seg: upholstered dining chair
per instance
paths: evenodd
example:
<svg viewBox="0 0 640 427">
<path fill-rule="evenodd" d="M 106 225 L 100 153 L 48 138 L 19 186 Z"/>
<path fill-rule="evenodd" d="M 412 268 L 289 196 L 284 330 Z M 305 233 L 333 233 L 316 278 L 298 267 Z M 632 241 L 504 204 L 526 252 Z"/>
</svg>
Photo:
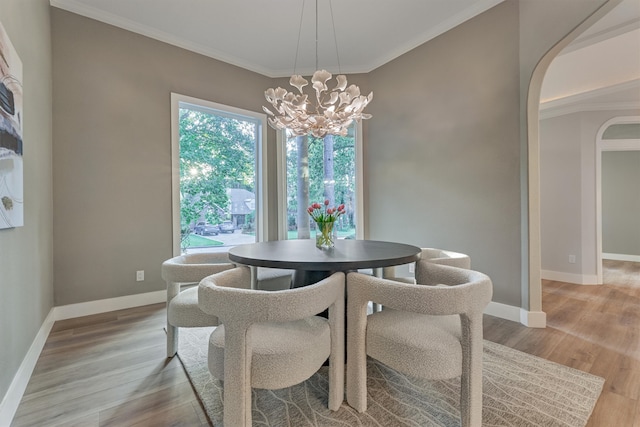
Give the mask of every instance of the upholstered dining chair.
<svg viewBox="0 0 640 427">
<path fill-rule="evenodd" d="M 204 277 L 236 267 L 230 261 L 226 252 L 208 253 L 193 253 L 174 257 L 163 262 L 161 269 L 161 275 L 167 284 L 167 357 L 171 358 L 176 354 L 178 345 L 180 327 L 195 327 L 214 326 L 218 324 L 217 318 L 201 311 L 198 306 L 198 290 L 196 286 L 183 290 L 188 285 L 197 285 Z"/>
<path fill-rule="evenodd" d="M 211 375 L 224 382 L 223 424 L 227 426 L 251 426 L 251 388 L 278 389 L 292 386 L 310 378 L 329 358 L 329 386 L 328 407 L 332 410 L 338 410 L 344 398 L 344 273 L 338 272 L 315 284 L 293 289 L 277 291 L 247 290 L 241 285 L 251 281 L 250 269 L 242 266 L 235 269 L 209 276 L 201 281 L 199 287 L 200 306 L 203 311 L 219 318 L 221 324 L 212 333 L 209 341 L 208 364 Z M 316 315 L 328 308 L 328 319 Z"/>
<path fill-rule="evenodd" d="M 470 269 L 471 265 L 470 257 L 466 254 L 435 248 L 421 248 L 421 255 L 420 259 L 429 261 L 429 262 L 461 268 Z M 383 268 L 382 277 L 392 280 L 408 283 L 416 283 L 416 282 L 414 277 L 401 277 L 396 276 L 396 270 L 394 266 Z"/>
<path fill-rule="evenodd" d="M 481 426 L 482 408 L 482 368 L 483 346 L 482 314 L 492 295 L 492 283 L 488 276 L 475 271 L 431 263 L 426 260 L 419 260 L 416 264 L 416 284 L 404 283 L 357 273 L 349 273 L 347 277 L 347 403 L 361 413 L 367 409 L 366 361 L 367 355 L 398 371 L 417 377 L 435 380 L 461 377 L 460 407 L 462 426 Z M 368 301 L 382 303 L 386 309 L 370 315 L 366 315 Z"/>
</svg>

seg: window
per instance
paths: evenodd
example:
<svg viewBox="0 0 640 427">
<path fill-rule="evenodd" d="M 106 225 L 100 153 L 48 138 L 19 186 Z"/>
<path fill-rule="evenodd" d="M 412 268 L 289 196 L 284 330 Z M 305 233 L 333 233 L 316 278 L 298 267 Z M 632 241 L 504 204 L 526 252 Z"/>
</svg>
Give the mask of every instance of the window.
<svg viewBox="0 0 640 427">
<path fill-rule="evenodd" d="M 280 208 L 279 220 L 280 226 L 279 239 L 311 238 L 315 235 L 315 224 L 310 218 L 306 210 L 311 203 L 330 200 L 331 206 L 345 205 L 346 213 L 339 218 L 338 227 L 338 238 L 363 238 L 361 159 L 361 126 L 354 123 L 347 136 L 328 136 L 324 138 L 314 138 L 310 136 L 297 137 L 287 132 L 280 133 L 279 173 L 279 204 Z"/>
<path fill-rule="evenodd" d="M 266 235 L 267 214 L 263 204 L 266 200 L 264 142 L 263 129 L 266 119 L 264 115 L 172 93 L 172 189 L 174 254 L 204 250 L 227 250 L 230 246 L 264 240 Z"/>
</svg>

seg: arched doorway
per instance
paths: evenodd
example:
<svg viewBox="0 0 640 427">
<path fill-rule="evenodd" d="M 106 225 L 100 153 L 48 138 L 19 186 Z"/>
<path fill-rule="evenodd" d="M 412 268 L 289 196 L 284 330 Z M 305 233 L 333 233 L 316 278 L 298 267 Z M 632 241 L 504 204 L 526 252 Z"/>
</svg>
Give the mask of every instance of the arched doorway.
<svg viewBox="0 0 640 427">
<path fill-rule="evenodd" d="M 596 267 L 596 272 L 599 284 L 603 284 L 603 155 L 630 152 L 636 152 L 640 153 L 640 116 L 629 116 L 627 117 L 616 117 L 606 122 L 599 130 L 596 140 L 596 230 L 596 252 L 597 256 Z M 631 231 L 631 238 L 636 238 L 635 234 L 636 228 L 634 227 Z M 629 183 L 631 188 L 634 183 Z M 618 245 L 624 247 L 624 243 Z M 613 158 L 609 161 L 616 161 Z"/>
<path fill-rule="evenodd" d="M 540 60 L 534 69 L 529 83 L 526 103 L 527 143 L 527 190 L 528 196 L 526 204 L 528 233 L 523 239 L 528 242 L 527 250 L 528 254 L 528 278 L 523 289 L 523 306 L 527 317 L 520 320 L 523 324 L 533 327 L 546 327 L 546 316 L 542 309 L 541 248 L 540 180 L 540 168 L 539 111 L 542 82 L 550 64 L 567 45 L 604 16 L 621 2 L 618 0 L 611 0 L 605 3 L 548 51 Z"/>
</svg>

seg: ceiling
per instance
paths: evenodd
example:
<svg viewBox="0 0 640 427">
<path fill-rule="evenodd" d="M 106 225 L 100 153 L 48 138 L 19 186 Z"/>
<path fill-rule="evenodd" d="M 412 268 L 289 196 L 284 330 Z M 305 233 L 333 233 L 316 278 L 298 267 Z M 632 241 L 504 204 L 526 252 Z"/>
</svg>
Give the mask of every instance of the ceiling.
<svg viewBox="0 0 640 427">
<path fill-rule="evenodd" d="M 52 6 L 85 16 L 272 77 L 286 77 L 294 73 L 308 75 L 320 68 L 348 74 L 368 72 L 380 66 L 498 4 L 505 0 L 317 0 L 310 0 L 49 0 Z M 615 40 L 629 40 L 629 32 L 640 34 L 640 0 L 623 0 L 620 4 L 564 49 L 556 62 L 561 63 L 562 57 L 579 56 L 574 51 L 583 51 L 582 57 L 590 57 L 587 52 L 603 41 L 607 41 L 609 51 L 619 51 L 628 57 L 630 47 L 616 49 Z M 566 91 L 567 78 L 551 68 L 545 80 Z M 620 79 L 605 83 L 608 78 L 605 74 L 591 84 L 591 89 L 620 83 Z M 568 97 L 561 90 L 545 93 L 542 100 Z M 640 70 L 632 69 L 626 76 L 635 75 L 640 85 Z M 587 70 L 591 68 L 589 64 L 576 63 L 572 66 Z M 318 43 L 316 59 L 316 15 L 318 24 Z M 623 62 L 614 59 L 610 61 L 619 68 Z M 621 90 L 628 93 L 630 87 L 622 85 Z M 559 64 L 554 68 L 562 70 Z"/>
<path fill-rule="evenodd" d="M 378 0 L 318 1 L 318 62 L 316 66 L 315 29 L 315 0 L 50 0 L 50 5 L 135 32 L 272 77 L 290 76 L 294 71 L 298 74 L 309 75 L 318 68 L 349 74 L 370 71 L 498 4 L 504 0 Z M 300 45 L 296 62 L 298 34 L 300 32 Z M 339 56 L 339 68 L 336 52 L 336 42 Z"/>
</svg>

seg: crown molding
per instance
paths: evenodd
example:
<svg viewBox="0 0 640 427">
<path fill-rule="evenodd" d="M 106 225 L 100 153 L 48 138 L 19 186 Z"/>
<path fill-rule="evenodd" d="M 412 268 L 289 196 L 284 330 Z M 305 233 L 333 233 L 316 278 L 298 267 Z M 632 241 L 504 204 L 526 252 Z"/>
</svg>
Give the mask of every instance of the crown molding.
<svg viewBox="0 0 640 427">
<path fill-rule="evenodd" d="M 254 72 L 273 78 L 277 76 L 272 71 L 241 60 L 237 58 L 197 43 L 189 41 L 166 32 L 160 31 L 156 29 L 86 5 L 75 0 L 50 0 L 50 5 L 57 8 L 89 18 L 169 44 L 181 48 Z"/>
<path fill-rule="evenodd" d="M 482 0 L 476 2 L 470 7 L 446 20 L 431 28 L 417 37 L 385 55 L 379 57 L 366 67 L 366 72 L 370 72 L 400 56 L 425 43 L 454 28 L 472 18 L 496 6 L 506 0 Z"/>
<path fill-rule="evenodd" d="M 598 32 L 581 38 L 580 37 L 566 47 L 560 52 L 559 56 L 578 50 L 588 47 L 595 44 L 624 34 L 633 31 L 640 29 L 640 18 L 636 18 Z"/>
<path fill-rule="evenodd" d="M 620 92 L 635 90 L 640 94 L 640 79 L 635 79 L 630 81 L 572 95 L 540 103 L 540 120 L 574 113 L 590 111 L 606 111 L 617 110 L 640 109 L 640 99 L 631 101 L 597 102 L 596 98 Z"/>
</svg>

